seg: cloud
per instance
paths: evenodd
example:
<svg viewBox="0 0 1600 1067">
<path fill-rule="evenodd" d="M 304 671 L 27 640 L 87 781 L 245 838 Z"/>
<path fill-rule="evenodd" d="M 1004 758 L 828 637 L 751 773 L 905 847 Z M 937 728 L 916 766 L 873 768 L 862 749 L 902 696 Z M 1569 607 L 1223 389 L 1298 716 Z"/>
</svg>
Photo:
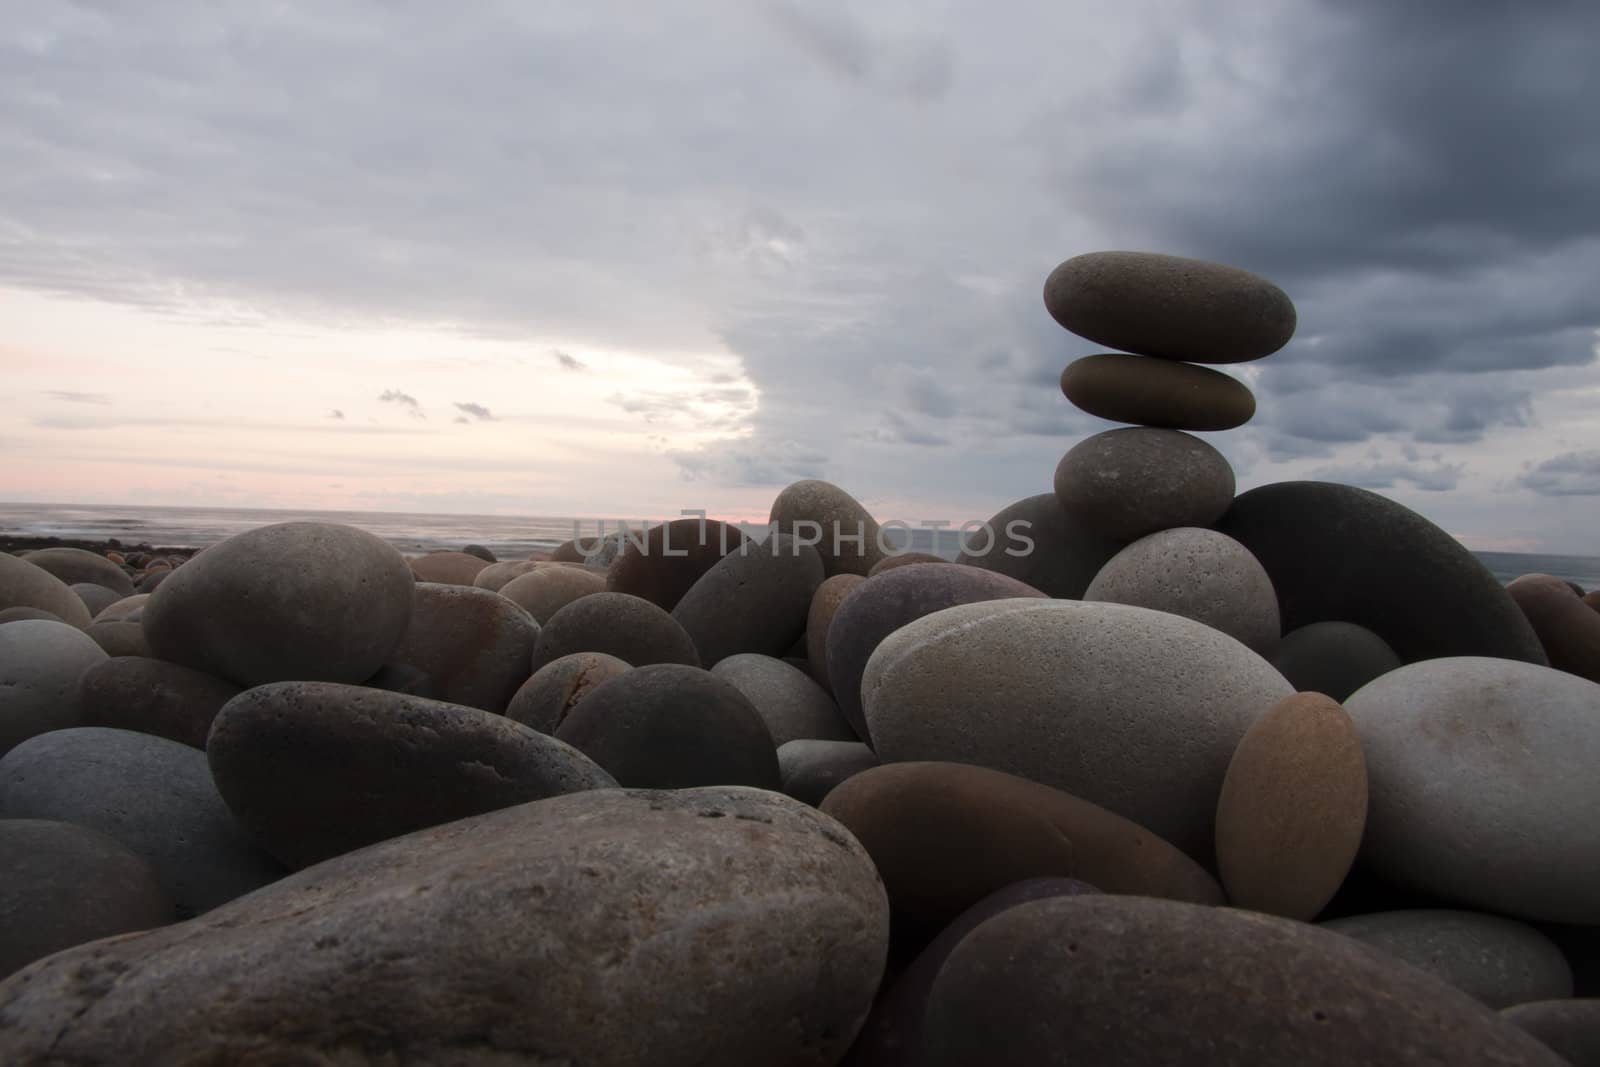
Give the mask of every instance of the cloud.
<svg viewBox="0 0 1600 1067">
<path fill-rule="evenodd" d="M 343 411 L 339 409 L 334 409 L 329 412 L 327 417 L 336 420 L 345 420 L 345 415 Z"/>
<path fill-rule="evenodd" d="M 1600 450 L 1591 449 L 1564 453 L 1540 462 L 1517 478 L 1517 484 L 1540 495 L 1553 497 L 1574 496 L 1600 496 Z"/>
<path fill-rule="evenodd" d="M 551 355 L 562 369 L 575 372 L 580 372 L 588 369 L 586 364 L 574 356 L 560 349 L 552 349 Z"/>
<path fill-rule="evenodd" d="M 416 398 L 401 391 L 390 389 L 381 394 L 378 398 L 380 402 L 396 404 L 407 410 L 409 414 L 416 418 L 425 419 L 426 415 L 421 409 L 420 404 Z"/>
<path fill-rule="evenodd" d="M 488 408 L 473 402 L 457 402 L 453 405 L 464 414 L 480 421 L 496 421 L 494 417 Z M 466 421 L 459 417 L 455 421 Z"/>
<path fill-rule="evenodd" d="M 1326 466 L 1312 471 L 1312 477 L 1319 480 L 1333 481 L 1370 489 L 1392 489 L 1404 482 L 1420 490 L 1435 492 L 1454 490 L 1459 483 L 1464 469 L 1464 464 L 1448 464 L 1435 460 L 1430 466 L 1393 461 Z"/>
<path fill-rule="evenodd" d="M 112 403 L 111 399 L 108 395 L 100 393 L 62 391 L 53 390 L 47 391 L 45 395 L 62 402 L 79 404 L 100 405 L 108 405 Z"/>
</svg>

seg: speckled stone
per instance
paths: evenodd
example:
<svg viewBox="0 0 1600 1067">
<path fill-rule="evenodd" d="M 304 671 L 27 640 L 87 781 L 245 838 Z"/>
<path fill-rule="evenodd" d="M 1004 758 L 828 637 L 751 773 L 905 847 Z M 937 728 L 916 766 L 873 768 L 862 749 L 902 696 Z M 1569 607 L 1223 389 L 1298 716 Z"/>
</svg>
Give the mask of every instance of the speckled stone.
<svg viewBox="0 0 1600 1067">
<path fill-rule="evenodd" d="M 1277 597 L 1267 573 L 1243 545 L 1210 529 L 1180 527 L 1151 534 L 1128 545 L 1102 567 L 1083 595 L 1084 600 L 1127 604 L 1183 615 L 1231 635 L 1257 652 L 1266 653 L 1277 643 L 1280 633 Z"/>
<path fill-rule="evenodd" d="M 1253 651 L 1219 631 L 1179 616 L 1121 605 L 1060 600 L 1018 599 L 956 606 L 918 619 L 885 638 L 869 660 L 862 685 L 865 712 L 875 750 L 883 761 L 948 760 L 987 766 L 1052 786 L 1130 819 L 1205 863 L 1211 862 L 1215 808 L 1228 765 L 1250 724 L 1292 691 L 1285 680 Z"/>
<path fill-rule="evenodd" d="M 808 611 L 805 640 L 807 667 L 812 676 L 831 695 L 834 691 L 828 674 L 826 660 L 826 640 L 832 621 L 844 599 L 866 578 L 855 574 L 839 574 L 828 578 L 817 588 Z"/>
<path fill-rule="evenodd" d="M 86 671 L 108 659 L 104 651 L 83 631 L 62 622 L 24 620 L 0 626 L 0 757 L 31 737 L 80 724 L 79 680 Z"/>
<path fill-rule="evenodd" d="M 810 479 L 793 483 L 780 492 L 770 509 L 769 522 L 777 532 L 814 542 L 828 577 L 845 573 L 866 576 L 885 555 L 880 539 L 881 527 L 862 504 L 842 488 L 822 480 Z"/>
<path fill-rule="evenodd" d="M 118 842 L 95 830 L 63 822 L 26 819 L 0 819 L 0 868 L 6 872 L 0 883 L 0 978 L 52 953 L 104 937 L 162 926 L 175 919 L 174 907 L 146 862 Z"/>
<path fill-rule="evenodd" d="M 1277 592 L 1285 632 L 1320 621 L 1337 620 L 1364 626 L 1380 636 L 1405 662 L 1453 656 L 1490 656 L 1544 664 L 1547 658 L 1531 626 L 1498 580 L 1458 540 L 1410 509 L 1364 489 L 1323 482 L 1284 482 L 1259 487 L 1239 495 L 1215 528 L 1245 545 L 1264 566 Z"/>
<path fill-rule="evenodd" d="M 1269 660 L 1299 691 L 1320 693 L 1341 701 L 1372 680 L 1402 665 L 1399 657 L 1381 637 L 1364 627 L 1340 621 L 1309 623 L 1285 634 L 1269 655 Z"/>
<path fill-rule="evenodd" d="M 419 582 L 466 586 L 473 586 L 476 576 L 490 564 L 476 556 L 454 551 L 435 551 L 409 561 L 410 567 Z"/>
<path fill-rule="evenodd" d="M 1068 450 L 1056 468 L 1054 486 L 1061 508 L 1087 527 L 1113 539 L 1128 542 L 1169 528 L 1207 526 L 1225 514 L 1234 495 L 1236 477 L 1226 459 L 1212 445 L 1181 431 L 1144 427 L 1125 427 L 1093 435 Z"/>
<path fill-rule="evenodd" d="M 81 725 L 116 728 L 154 735 L 203 749 L 212 723 L 218 711 L 242 690 L 229 682 L 180 665 L 139 656 L 125 656 L 108 659 L 89 668 L 80 678 L 78 695 Z"/>
<path fill-rule="evenodd" d="M 1112 421 L 1188 431 L 1223 431 L 1243 425 L 1255 414 L 1256 402 L 1247 385 L 1226 374 L 1191 364 L 1118 353 L 1107 353 L 1078 358 L 1063 371 L 1060 382 L 1063 395 L 1082 411 Z"/>
<path fill-rule="evenodd" d="M 581 652 L 561 657 L 543 666 L 524 683 L 513 697 L 505 712 L 507 717 L 543 733 L 553 734 L 574 708 L 601 683 L 631 669 L 629 663 L 605 653 Z"/>
<path fill-rule="evenodd" d="M 1558 1067 L 1562 1060 L 1473 999 L 1419 971 L 1390 963 L 1352 940 L 1303 923 L 1242 911 L 1130 896 L 1084 895 L 1022 903 L 981 924 L 952 952 L 934 982 L 926 1015 L 925 1067 L 1019 1067 L 1044 1064 L 1184 1065 L 1188 1067 L 1346 1067 L 1351 1064 L 1485 1064 Z"/>
<path fill-rule="evenodd" d="M 1103 251 L 1079 255 L 1058 265 L 1045 282 L 1044 301 L 1048 311 L 1065 329 L 1104 346 L 1145 356 L 1210 364 L 1237 363 L 1260 359 L 1281 349 L 1292 337 L 1298 321 L 1294 305 L 1279 287 L 1244 269 L 1202 260 L 1138 251 Z"/>
<path fill-rule="evenodd" d="M 1344 705 L 1359 731 L 1368 768 L 1370 803 L 1362 859 L 1375 873 L 1401 886 L 1475 908 L 1524 919 L 1600 926 L 1600 819 L 1600 775 L 1600 685 L 1548 667 L 1486 657 L 1452 657 L 1414 663 L 1380 677 L 1348 698 Z"/>
<path fill-rule="evenodd" d="M 782 534 L 772 534 L 762 543 L 748 543 L 719 560 L 686 592 L 671 613 L 694 641 L 704 665 L 713 666 L 729 656 L 747 652 L 773 656 L 784 654 L 803 634 L 812 597 L 824 578 L 823 560 L 814 548 Z"/>
<path fill-rule="evenodd" d="M 145 604 L 142 624 L 156 657 L 189 666 L 247 687 L 277 680 L 319 680 L 358 683 L 374 674 L 398 645 L 409 623 L 415 581 L 401 554 L 379 538 L 350 526 L 292 521 L 234 535 L 210 547 L 182 567 Z"/>
<path fill-rule="evenodd" d="M 1012 577 L 1054 598 L 1080 599 L 1098 570 L 1127 542 L 1098 533 L 1064 511 L 1054 493 L 1044 493 L 1009 505 L 987 521 L 987 531 L 973 531 L 956 562 Z"/>
<path fill-rule="evenodd" d="M 257 687 L 230 701 L 217 716 L 208 740 L 207 756 L 218 790 L 234 814 L 263 847 L 291 868 L 301 868 L 381 840 L 446 822 L 564 793 L 615 787 L 614 779 L 571 746 L 500 716 L 473 708 L 355 686 L 289 682 Z"/>
<path fill-rule="evenodd" d="M 676 664 L 643 665 L 602 683 L 568 714 L 554 735 L 582 751 L 628 788 L 672 789 L 708 785 L 744 785 L 777 791 L 781 785 L 773 740 L 755 707 L 731 684 L 699 668 Z"/>
<path fill-rule="evenodd" d="M 91 616 L 80 598 L 70 590 L 69 585 L 42 568 L 8 553 L 0 552 L 0 608 L 21 607 L 40 609 L 52 613 L 68 624 L 84 630 L 90 625 Z"/>
<path fill-rule="evenodd" d="M 866 853 L 830 818 L 780 795 L 741 789 L 702 789 L 676 793 L 595 791 L 528 804 L 426 830 L 330 861 L 191 923 L 69 951 L 0 986 L 0 1059 L 8 1063 L 234 1063 L 601 1064 L 631 1067 L 766 1065 L 829 1067 L 840 1060 L 869 1008 L 887 957 L 888 917 L 882 887 Z"/>
<path fill-rule="evenodd" d="M 578 652 L 603 652 L 636 666 L 658 663 L 679 663 L 699 667 L 701 660 L 690 636 L 672 616 L 652 602 L 627 594 L 607 592 L 582 597 L 556 612 L 541 629 L 531 662 L 534 673 L 556 659 Z"/>
<path fill-rule="evenodd" d="M 50 573 L 68 585 L 90 583 L 108 588 L 124 597 L 134 594 L 134 585 L 123 569 L 100 554 L 77 548 L 55 547 L 28 552 L 23 558 Z"/>
<path fill-rule="evenodd" d="M 1221 791 L 1216 814 L 1216 859 L 1222 881 L 1232 905 L 1303 921 L 1313 919 L 1331 900 L 1349 872 L 1361 845 L 1368 804 L 1366 770 L 1359 737 L 1347 713 L 1333 700 L 1319 693 L 1302 691 L 1274 705 L 1249 728 L 1232 758 Z"/>
<path fill-rule="evenodd" d="M 413 612 L 405 635 L 389 661 L 414 667 L 430 676 L 440 699 L 498 713 L 503 711 L 519 687 L 531 674 L 531 658 L 540 632 L 537 623 L 517 605 L 498 594 L 475 587 L 421 582 L 415 586 Z"/>
<path fill-rule="evenodd" d="M 1352 916 L 1323 923 L 1322 927 L 1352 938 L 1429 973 L 1497 1010 L 1520 1003 L 1571 996 L 1573 986 L 1571 970 L 1558 947 L 1532 927 L 1512 920 L 1476 912 L 1438 909 L 1418 909 Z"/>
<path fill-rule="evenodd" d="M 794 739 L 815 739 L 852 742 L 857 736 L 832 699 L 806 672 L 774 657 L 753 653 L 741 653 L 721 659 L 711 671 L 714 675 L 730 683 L 744 695 L 761 716 L 778 747 Z"/>
<path fill-rule="evenodd" d="M 633 595 L 645 599 L 670 612 L 700 577 L 728 553 L 736 550 L 748 539 L 738 527 L 717 520 L 686 518 L 671 521 L 622 539 L 620 549 L 606 571 L 606 591 Z"/>
<path fill-rule="evenodd" d="M 828 793 L 839 784 L 856 774 L 881 764 L 868 745 L 857 741 L 841 741 L 810 739 L 795 739 L 779 745 L 777 751 L 782 790 L 785 794 L 814 806 L 820 805 Z"/>
<path fill-rule="evenodd" d="M 499 588 L 499 594 L 517 604 L 542 625 L 561 608 L 582 597 L 606 591 L 606 578 L 598 572 L 577 566 L 553 565 L 541 565 L 537 569 L 515 577 Z"/>
<path fill-rule="evenodd" d="M 1507 591 L 1529 621 L 1548 657 L 1550 666 L 1600 683 L 1600 613 L 1590 610 L 1569 583 L 1548 575 L 1531 574 L 1522 576 L 1509 583 Z"/>
</svg>

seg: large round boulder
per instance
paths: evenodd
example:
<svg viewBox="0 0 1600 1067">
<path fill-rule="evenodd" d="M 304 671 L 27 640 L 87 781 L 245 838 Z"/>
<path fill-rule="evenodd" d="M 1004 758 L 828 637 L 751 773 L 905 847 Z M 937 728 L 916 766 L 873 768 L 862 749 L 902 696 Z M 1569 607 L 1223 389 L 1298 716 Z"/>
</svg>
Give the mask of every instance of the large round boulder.
<svg viewBox="0 0 1600 1067">
<path fill-rule="evenodd" d="M 417 583 L 410 622 L 403 638 L 391 655 L 388 663 L 412 666 L 430 677 L 439 699 L 499 713 L 503 710 L 519 687 L 531 674 L 531 659 L 539 634 L 539 626 L 527 612 L 497 593 L 467 585 Z"/>
<path fill-rule="evenodd" d="M 893 632 L 871 656 L 862 683 L 863 706 L 875 749 L 884 761 L 945 760 L 979 764 L 1052 786 L 1130 819 L 1206 864 L 1212 859 L 1212 830 L 1218 797 L 1233 753 L 1252 722 L 1293 690 L 1269 664 L 1235 639 L 1191 619 L 1131 606 L 1059 600 L 1015 599 L 957 606 L 923 617 Z"/>
<path fill-rule="evenodd" d="M 635 666 L 663 663 L 677 663 L 699 667 L 701 660 L 691 637 L 669 613 L 650 601 L 624 593 L 606 592 L 587 595 L 558 610 L 540 630 L 531 661 L 533 672 L 558 659 L 579 652 L 606 653 Z"/>
<path fill-rule="evenodd" d="M 82 600 L 92 616 L 97 617 L 102 611 L 124 599 L 123 595 L 116 591 L 95 583 L 79 582 L 68 586 Z"/>
<path fill-rule="evenodd" d="M 834 690 L 826 668 L 826 639 L 833 619 L 842 603 L 866 578 L 856 574 L 838 574 L 825 579 L 815 592 L 808 610 L 805 635 L 807 665 L 811 674 L 825 690 L 832 694 Z"/>
<path fill-rule="evenodd" d="M 439 550 L 410 560 L 409 565 L 418 583 L 432 583 L 474 587 L 476 576 L 491 564 L 487 561 L 467 553 Z"/>
<path fill-rule="evenodd" d="M 714 675 L 730 683 L 747 698 L 766 724 L 776 747 L 796 739 L 854 741 L 856 734 L 840 713 L 834 701 L 804 670 L 780 659 L 755 653 L 743 653 L 724 658 L 711 670 Z"/>
<path fill-rule="evenodd" d="M 1124 427 L 1093 435 L 1069 449 L 1055 469 L 1054 490 L 1062 509 L 1087 527 L 1113 539 L 1126 543 L 1169 528 L 1209 526 L 1226 512 L 1235 492 L 1235 474 L 1224 456 L 1207 442 L 1181 431 L 1146 427 Z"/>
<path fill-rule="evenodd" d="M 134 585 L 123 568 L 102 555 L 87 550 L 68 547 L 54 547 L 27 552 L 23 558 L 50 573 L 70 586 L 81 583 L 93 584 L 110 589 L 123 597 L 134 595 Z"/>
<path fill-rule="evenodd" d="M 49 612 L 75 628 L 86 629 L 93 619 L 83 601 L 70 589 L 70 585 L 35 564 L 5 552 L 0 552 L 0 609 L 16 607 L 40 609 Z"/>
<path fill-rule="evenodd" d="M 737 526 L 717 520 L 685 518 L 656 525 L 643 533 L 624 531 L 619 550 L 606 571 L 606 590 L 642 598 L 670 612 L 699 578 L 728 553 L 739 549 L 748 538 Z"/>
<path fill-rule="evenodd" d="M 1341 621 L 1332 620 L 1306 624 L 1284 635 L 1268 656 L 1269 660 L 1298 691 L 1320 693 L 1340 702 L 1372 680 L 1402 665 L 1400 658 L 1383 638 L 1364 627 Z"/>
<path fill-rule="evenodd" d="M 1600 999 L 1584 998 L 1580 999 L 1561 999 L 1521 1004 L 1501 1011 L 1502 1018 L 1528 1033 L 1569 1062 L 1570 1067 L 1600 1067 Z"/>
<path fill-rule="evenodd" d="M 531 571 L 516 576 L 498 588 L 499 594 L 519 606 L 541 625 L 548 621 L 559 609 L 582 597 L 606 591 L 606 579 L 602 574 L 584 567 L 564 564 L 544 564 Z"/>
<path fill-rule="evenodd" d="M 0 756 L 31 737 L 51 731 L 76 726 L 80 723 L 79 682 L 85 672 L 109 659 L 103 649 L 82 630 L 61 622 L 27 619 L 0 626 Z"/>
<path fill-rule="evenodd" d="M 1064 510 L 1054 493 L 1045 493 L 1008 505 L 967 537 L 957 562 L 1011 577 L 1054 598 L 1080 599 L 1099 569 L 1127 543 L 1096 531 Z"/>
<path fill-rule="evenodd" d="M 164 737 L 203 750 L 215 716 L 225 704 L 241 691 L 236 685 L 188 667 L 142 656 L 117 656 L 91 666 L 80 678 L 78 693 L 81 725 L 129 730 Z"/>
<path fill-rule="evenodd" d="M 1521 576 L 1508 584 L 1507 591 L 1528 620 L 1538 637 L 1552 667 L 1572 673 L 1600 683 L 1600 614 L 1590 609 L 1569 583 L 1549 575 L 1530 574 Z"/>
<path fill-rule="evenodd" d="M 769 523 L 774 531 L 814 545 L 822 560 L 828 577 L 846 573 L 866 576 L 885 555 L 880 525 L 862 504 L 842 488 L 822 480 L 808 479 L 791 484 L 779 493 L 770 510 Z"/>
<path fill-rule="evenodd" d="M 823 562 L 816 549 L 789 536 L 774 533 L 761 543 L 748 542 L 718 561 L 698 579 L 672 610 L 672 614 L 694 641 L 703 663 L 711 667 L 729 656 L 746 653 L 780 656 L 803 635 L 813 595 L 824 579 Z"/>
<path fill-rule="evenodd" d="M 596 652 L 580 652 L 563 656 L 544 665 L 521 686 L 506 708 L 505 716 L 543 733 L 553 734 L 574 708 L 601 683 L 631 669 L 630 665 L 614 656 Z"/>
<path fill-rule="evenodd" d="M 842 782 L 867 769 L 880 765 L 880 761 L 868 746 L 858 741 L 843 741 L 800 738 L 783 743 L 776 748 L 783 793 L 814 806 L 819 806 L 827 795 Z"/>
<path fill-rule="evenodd" d="M 142 623 L 155 657 L 189 666 L 246 687 L 282 680 L 316 680 L 357 683 L 373 675 L 399 644 L 411 616 L 414 580 L 401 554 L 376 536 L 346 525 L 292 522 L 257 528 L 215 544 L 176 571 L 145 603 Z"/>
</svg>

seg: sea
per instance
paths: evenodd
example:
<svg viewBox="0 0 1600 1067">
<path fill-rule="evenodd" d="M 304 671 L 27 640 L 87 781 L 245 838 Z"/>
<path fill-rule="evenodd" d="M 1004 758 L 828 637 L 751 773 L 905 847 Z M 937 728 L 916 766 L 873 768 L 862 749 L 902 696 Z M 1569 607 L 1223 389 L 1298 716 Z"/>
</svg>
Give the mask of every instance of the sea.
<svg viewBox="0 0 1600 1067">
<path fill-rule="evenodd" d="M 615 532 L 624 526 L 636 532 L 659 520 L 637 517 L 533 517 L 356 511 L 295 511 L 268 509 L 113 506 L 0 502 L 0 537 L 56 537 L 65 540 L 118 540 L 127 546 L 200 548 L 258 526 L 290 521 L 317 521 L 352 525 L 376 535 L 406 554 L 460 548 L 471 543 L 487 547 L 500 559 L 523 559 L 536 550 L 546 550 L 575 537 Z M 1600 587 L 1600 557 L 1479 551 L 1474 553 L 1502 583 L 1528 573 L 1550 574 L 1589 589 Z M 903 549 L 927 552 L 953 559 L 962 548 L 958 530 L 888 529 L 885 538 Z M 760 524 L 739 524 L 752 535 L 763 536 Z"/>
</svg>

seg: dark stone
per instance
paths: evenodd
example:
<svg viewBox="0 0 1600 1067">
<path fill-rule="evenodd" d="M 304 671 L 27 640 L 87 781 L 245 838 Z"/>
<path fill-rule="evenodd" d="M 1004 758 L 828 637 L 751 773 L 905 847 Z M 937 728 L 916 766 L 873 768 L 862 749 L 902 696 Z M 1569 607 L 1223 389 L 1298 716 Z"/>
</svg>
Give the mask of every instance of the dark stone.
<svg viewBox="0 0 1600 1067">
<path fill-rule="evenodd" d="M 1548 575 L 1530 574 L 1517 578 L 1507 586 L 1507 591 L 1532 626 L 1548 657 L 1550 666 L 1600 683 L 1600 613 L 1590 610 L 1572 584 Z"/>
<path fill-rule="evenodd" d="M 695 642 L 702 663 L 710 667 L 730 656 L 746 652 L 777 656 L 789 649 L 804 632 L 812 597 L 824 578 L 823 561 L 815 549 L 782 534 L 774 534 L 762 543 L 747 542 L 717 562 L 690 588 L 671 613 Z"/>
<path fill-rule="evenodd" d="M 24 606 L 15 606 L 0 610 L 0 624 L 22 621 L 51 621 L 65 624 L 64 620 L 57 614 L 43 609 Z"/>
<path fill-rule="evenodd" d="M 111 836 L 147 862 L 182 918 L 198 914 L 276 880 L 283 869 L 252 842 L 217 793 L 204 753 L 181 743 L 132 731 L 87 727 L 53 731 L 28 740 L 0 759 L 0 818 L 48 819 L 79 824 Z"/>
<path fill-rule="evenodd" d="M 409 561 L 409 565 L 418 583 L 432 583 L 472 587 L 479 573 L 490 564 L 477 556 L 459 552 L 445 551 L 434 551 Z"/>
<path fill-rule="evenodd" d="M 959 604 L 1020 597 L 1044 598 L 1046 594 L 1006 575 L 970 567 L 939 564 L 907 566 L 873 578 L 853 590 L 840 605 L 829 626 L 827 645 L 827 669 L 841 713 L 863 741 L 871 742 L 862 704 L 861 680 L 871 654 L 885 637 L 916 619 Z"/>
<path fill-rule="evenodd" d="M 735 687 L 704 670 L 678 664 L 643 665 L 602 683 L 568 714 L 555 735 L 582 751 L 628 788 L 675 789 L 706 785 L 744 785 L 777 791 L 781 784 L 775 750 L 770 733 L 756 710 Z"/>
<path fill-rule="evenodd" d="M 461 550 L 463 554 L 473 556 L 491 565 L 499 561 L 493 552 L 484 546 L 476 544 L 469 544 Z"/>
<path fill-rule="evenodd" d="M 565 793 L 616 786 L 612 777 L 570 746 L 500 716 L 472 708 L 355 686 L 285 682 L 253 688 L 231 701 L 219 713 L 207 743 L 207 756 L 217 787 L 230 809 L 268 851 L 292 868 L 307 866 L 372 843 L 453 820 Z"/>
<path fill-rule="evenodd" d="M 400 663 L 389 663 L 363 683 L 364 687 L 430 699 L 440 699 L 438 686 L 427 673 L 412 665 Z"/>
<path fill-rule="evenodd" d="M 80 725 L 79 680 L 86 671 L 106 660 L 105 652 L 82 631 L 60 621 L 22 620 L 0 627 L 0 757 L 32 736 Z"/>
<path fill-rule="evenodd" d="M 813 806 L 819 806 L 833 788 L 858 773 L 881 764 L 868 745 L 858 741 L 841 741 L 803 738 L 792 740 L 778 746 L 777 753 L 783 793 Z"/>
<path fill-rule="evenodd" d="M 602 683 L 631 669 L 628 663 L 605 653 L 581 652 L 561 657 L 545 665 L 525 682 L 512 699 L 505 713 L 508 718 L 546 734 L 554 734 L 573 708 Z"/>
<path fill-rule="evenodd" d="M 1054 493 L 1046 493 L 1011 504 L 987 521 L 988 537 L 983 530 L 969 536 L 957 562 L 1001 574 L 1027 584 L 1053 598 L 1080 599 L 1100 568 L 1127 543 L 1099 534 L 1064 512 Z"/>
<path fill-rule="evenodd" d="M 1531 1035 L 1554 1052 L 1566 1059 L 1571 1067 L 1600 1067 L 1600 999 L 1557 999 L 1522 1004 L 1502 1010 L 1501 1017 Z"/>
<path fill-rule="evenodd" d="M 636 666 L 660 663 L 677 663 L 699 667 L 701 660 L 691 637 L 673 617 L 654 603 L 628 594 L 608 592 L 591 594 L 574 601 L 557 611 L 541 629 L 531 660 L 534 673 L 556 659 L 578 652 L 603 652 Z"/>
<path fill-rule="evenodd" d="M 149 572 L 142 577 L 135 588 L 137 594 L 151 594 L 167 580 L 175 571 L 171 569 L 163 569 Z"/>
<path fill-rule="evenodd" d="M 880 526 L 863 505 L 842 488 L 822 480 L 808 479 L 791 484 L 779 493 L 770 510 L 769 523 L 774 531 L 814 544 L 824 564 L 826 577 L 844 574 L 867 575 L 885 555 Z"/>
<path fill-rule="evenodd" d="M 1080 358 L 1064 369 L 1060 381 L 1062 392 L 1070 402 L 1087 413 L 1113 421 L 1190 431 L 1223 431 L 1248 423 L 1257 408 L 1254 396 L 1245 384 L 1226 374 L 1195 365 L 1126 354 L 1100 354 Z"/>
<path fill-rule="evenodd" d="M 873 566 L 867 577 L 872 577 L 900 567 L 926 563 L 939 563 L 948 564 L 952 562 L 940 556 L 930 553 L 914 551 L 903 551 L 886 556 Z"/>
<path fill-rule="evenodd" d="M 50 573 L 69 586 L 81 583 L 92 583 L 109 589 L 123 597 L 133 595 L 135 590 L 132 582 L 122 568 L 102 555 L 82 549 L 66 547 L 39 549 L 28 553 L 22 558 Z"/>
<path fill-rule="evenodd" d="M 441 700 L 501 713 L 515 692 L 531 673 L 530 660 L 540 631 L 536 622 L 517 605 L 499 594 L 474 587 L 420 582 L 415 585 L 413 610 L 406 634 L 392 654 L 389 662 L 411 666 L 429 675 Z"/>
<path fill-rule="evenodd" d="M 119 656 L 95 665 L 83 674 L 79 683 L 80 724 L 84 726 L 108 727 L 159 736 L 203 750 L 213 719 L 222 707 L 242 690 L 231 683 L 184 666 L 140 656 Z"/>
<path fill-rule="evenodd" d="M 1239 495 L 1215 528 L 1244 544 L 1263 564 L 1277 589 L 1285 632 L 1316 622 L 1339 620 L 1361 625 L 1380 636 L 1404 662 L 1456 656 L 1489 656 L 1546 665 L 1547 659 L 1532 627 L 1494 575 L 1456 539 L 1414 511 L 1367 490 L 1331 483 L 1301 481 L 1269 484 Z"/>
<path fill-rule="evenodd" d="M 1071 448 L 1058 464 L 1054 478 L 1055 494 L 1065 512 L 1101 534 L 1127 543 L 1173 527 L 1207 527 L 1227 511 L 1236 488 L 1234 472 L 1224 456 L 1205 441 L 1180 431 L 1146 427 L 1124 427 L 1093 435 Z"/>
<path fill-rule="evenodd" d="M 853 574 L 839 574 L 825 579 L 815 592 L 807 615 L 804 656 L 811 676 L 831 695 L 833 691 L 831 680 L 828 676 L 826 658 L 826 639 L 832 620 L 843 601 L 854 588 L 867 579 L 862 576 Z"/>
<path fill-rule="evenodd" d="M 689 589 L 728 552 L 737 550 L 748 538 L 738 527 L 716 520 L 685 518 L 657 525 L 643 535 L 624 540 L 622 549 L 607 569 L 607 591 L 640 597 L 670 612 Z"/>
<path fill-rule="evenodd" d="M 102 585 L 88 582 L 73 583 L 69 588 L 82 600 L 92 616 L 98 616 L 100 612 L 123 599 L 123 595 Z"/>
<path fill-rule="evenodd" d="M 85 632 L 111 657 L 135 657 L 152 658 L 154 655 L 141 622 L 137 621 L 108 621 L 92 623 Z"/>
<path fill-rule="evenodd" d="M 50 573 L 28 561 L 7 553 L 0 553 L 0 609 L 19 607 L 43 610 L 49 612 L 68 624 L 80 629 L 86 629 L 92 620 L 87 608 L 79 597 L 71 591 L 69 585 Z"/>
<path fill-rule="evenodd" d="M 1326 621 L 1307 624 L 1285 635 L 1267 658 L 1299 692 L 1321 692 L 1339 702 L 1372 680 L 1402 665 L 1400 658 L 1381 637 L 1364 627 L 1342 621 Z"/>
</svg>

